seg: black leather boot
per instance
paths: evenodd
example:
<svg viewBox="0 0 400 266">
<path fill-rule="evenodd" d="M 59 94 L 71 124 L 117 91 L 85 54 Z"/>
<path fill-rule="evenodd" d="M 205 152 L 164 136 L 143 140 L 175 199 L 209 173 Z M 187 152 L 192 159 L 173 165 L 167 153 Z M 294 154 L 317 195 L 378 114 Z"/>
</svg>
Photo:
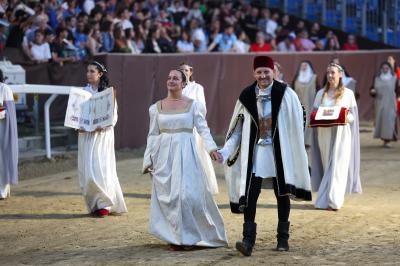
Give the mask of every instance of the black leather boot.
<svg viewBox="0 0 400 266">
<path fill-rule="evenodd" d="M 276 250 L 279 251 L 288 251 L 289 249 L 288 241 L 289 237 L 289 232 L 290 222 L 278 222 L 277 233 L 277 246 Z"/>
<path fill-rule="evenodd" d="M 252 222 L 245 222 L 243 225 L 243 240 L 241 241 L 236 242 L 236 249 L 240 252 L 245 256 L 251 256 L 253 248 L 255 243 L 256 235 L 256 223 Z"/>
</svg>

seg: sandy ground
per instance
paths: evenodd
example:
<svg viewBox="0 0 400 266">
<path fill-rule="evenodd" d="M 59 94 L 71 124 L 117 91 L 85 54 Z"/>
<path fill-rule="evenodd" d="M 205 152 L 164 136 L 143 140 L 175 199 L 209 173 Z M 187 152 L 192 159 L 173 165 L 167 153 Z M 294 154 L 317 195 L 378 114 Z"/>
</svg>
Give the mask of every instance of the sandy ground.
<svg viewBox="0 0 400 266">
<path fill-rule="evenodd" d="M 263 190 L 260 198 L 257 216 L 258 232 L 256 245 L 252 257 L 243 257 L 234 250 L 234 243 L 241 238 L 242 216 L 230 213 L 227 194 L 221 166 L 217 165 L 216 169 L 221 192 L 216 198 L 225 221 L 229 240 L 229 247 L 185 252 L 172 252 L 167 250 L 167 245 L 150 235 L 147 230 L 151 181 L 149 176 L 140 174 L 141 158 L 131 159 L 126 155 L 119 156 L 118 171 L 129 212 L 121 216 L 111 216 L 103 219 L 88 217 L 79 189 L 74 156 L 67 156 L 52 163 L 39 161 L 23 165 L 21 172 L 23 179 L 18 186 L 12 187 L 12 198 L 0 202 L 0 265 L 181 265 L 329 265 L 400 265 L 400 143 L 395 143 L 392 149 L 380 148 L 381 143 L 371 138 L 372 132 L 361 134 L 362 142 L 362 177 L 364 193 L 348 197 L 343 208 L 337 212 L 315 210 L 311 203 L 294 202 L 292 205 L 290 251 L 286 253 L 278 253 L 272 250 L 276 246 L 275 233 L 277 220 L 276 205 L 272 190 Z M 64 167 L 65 171 L 55 173 Z"/>
</svg>

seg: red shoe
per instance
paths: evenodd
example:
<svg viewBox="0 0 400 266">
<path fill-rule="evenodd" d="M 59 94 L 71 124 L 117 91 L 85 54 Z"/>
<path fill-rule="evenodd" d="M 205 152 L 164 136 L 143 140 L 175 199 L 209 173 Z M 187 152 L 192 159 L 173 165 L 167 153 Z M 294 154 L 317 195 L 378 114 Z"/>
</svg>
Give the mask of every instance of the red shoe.
<svg viewBox="0 0 400 266">
<path fill-rule="evenodd" d="M 330 211 L 338 211 L 338 209 L 334 209 L 334 208 L 329 207 L 325 210 Z"/>
<path fill-rule="evenodd" d="M 171 251 L 182 251 L 183 249 L 183 247 L 178 245 L 170 244 L 168 250 Z"/>
<path fill-rule="evenodd" d="M 100 209 L 98 210 L 97 210 L 94 212 L 96 216 L 100 217 L 104 217 L 109 215 L 109 211 L 106 209 Z"/>
</svg>

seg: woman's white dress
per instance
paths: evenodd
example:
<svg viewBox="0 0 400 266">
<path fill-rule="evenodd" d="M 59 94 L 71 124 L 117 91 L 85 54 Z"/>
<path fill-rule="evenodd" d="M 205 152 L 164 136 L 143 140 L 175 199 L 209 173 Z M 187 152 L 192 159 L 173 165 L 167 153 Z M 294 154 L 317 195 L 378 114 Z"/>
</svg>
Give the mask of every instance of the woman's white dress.
<svg viewBox="0 0 400 266">
<path fill-rule="evenodd" d="M 14 99 L 11 88 L 7 84 L 0 82 L 0 107 L 6 108 L 0 115 L 0 199 L 4 199 L 10 196 L 10 185 L 16 185 L 18 182 L 18 137 L 16 115 Z"/>
<path fill-rule="evenodd" d="M 185 110 L 174 112 L 167 112 L 162 110 L 161 101 L 149 107 L 150 125 L 143 165 L 143 173 L 147 172 L 152 167 L 152 189 L 149 230 L 155 236 L 171 244 L 180 245 L 192 245 L 216 247 L 227 245 L 227 240 L 223 220 L 216 203 L 207 185 L 205 171 L 200 161 L 193 132 L 194 127 L 204 141 L 204 145 L 209 153 L 218 148 L 213 140 L 206 122 L 204 105 L 199 102 L 191 100 L 189 105 Z"/>
<path fill-rule="evenodd" d="M 113 125 L 104 129 L 102 132 L 89 132 L 79 133 L 78 142 L 78 173 L 81 189 L 89 211 L 93 212 L 99 209 L 107 209 L 112 213 L 125 213 L 127 210 L 118 178 L 116 170 L 116 165 L 114 145 L 114 127 L 117 121 L 117 105 L 115 101 L 114 112 Z M 93 94 L 97 92 L 88 86 L 83 89 Z"/>
<path fill-rule="evenodd" d="M 323 88 L 317 93 L 314 104 L 315 110 L 320 106 L 337 106 L 346 107 L 349 111 L 347 118 L 349 123 L 341 126 L 313 128 L 312 147 L 312 153 L 311 178 L 313 190 L 319 192 L 315 204 L 315 208 L 325 209 L 329 208 L 340 209 L 344 202 L 345 193 L 361 193 L 361 185 L 359 173 L 360 156 L 359 137 L 358 111 L 354 94 L 350 89 L 345 88 L 343 96 L 338 102 L 326 95 L 321 103 L 324 90 Z"/>
<path fill-rule="evenodd" d="M 207 185 L 213 194 L 218 194 L 219 190 L 218 189 L 218 185 L 215 173 L 211 159 L 205 147 L 202 139 L 198 133 L 196 129 L 194 129 L 194 134 L 199 158 L 202 164 L 207 176 L 206 181 L 207 181 Z M 183 90 L 182 94 L 203 104 L 204 106 L 205 114 L 206 116 L 206 104 L 203 86 L 199 84 L 193 81 L 187 84 Z"/>
<path fill-rule="evenodd" d="M 374 138 L 379 138 L 385 140 L 397 140 L 397 123 L 396 125 L 397 113 L 396 88 L 397 79 L 394 75 L 390 80 L 384 80 L 378 76 L 374 81 L 374 89 L 376 90 L 375 103 L 375 123 Z"/>
</svg>

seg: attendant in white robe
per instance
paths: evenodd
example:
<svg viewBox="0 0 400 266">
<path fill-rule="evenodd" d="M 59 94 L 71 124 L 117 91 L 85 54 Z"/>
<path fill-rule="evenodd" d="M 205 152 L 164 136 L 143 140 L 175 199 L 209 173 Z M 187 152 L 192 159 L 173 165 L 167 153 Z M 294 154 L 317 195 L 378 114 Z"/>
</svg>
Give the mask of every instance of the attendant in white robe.
<svg viewBox="0 0 400 266">
<path fill-rule="evenodd" d="M 311 130 L 309 127 L 309 118 L 311 113 L 313 109 L 313 104 L 318 87 L 318 83 L 317 76 L 310 61 L 302 61 L 299 65 L 298 69 L 292 84 L 293 88 L 297 94 L 301 103 L 306 111 L 306 124 L 304 136 L 305 138 L 305 144 L 308 148 L 311 143 Z"/>
<path fill-rule="evenodd" d="M 194 128 L 194 134 L 196 141 L 196 145 L 199 157 L 203 167 L 206 172 L 206 177 L 207 185 L 213 194 L 219 194 L 218 185 L 215 173 L 210 156 L 209 155 L 201 137 L 197 132 L 196 128 Z M 203 104 L 206 113 L 206 102 L 205 98 L 204 89 L 202 85 L 194 81 L 193 76 L 193 66 L 188 63 L 180 63 L 179 69 L 185 73 L 187 81 L 187 83 L 183 90 L 183 95 L 187 97 L 197 101 Z"/>
<path fill-rule="evenodd" d="M 274 61 L 274 80 L 284 83 L 287 83 L 284 80 L 284 75 L 282 66 L 276 61 Z"/>
<path fill-rule="evenodd" d="M 314 103 L 314 110 L 321 106 L 327 107 L 336 106 L 348 108 L 347 120 L 348 124 L 329 127 L 322 127 L 312 128 L 312 134 L 311 157 L 312 161 L 311 168 L 311 178 L 313 190 L 319 192 L 315 204 L 316 208 L 336 211 L 341 208 L 344 202 L 345 194 L 356 193 L 361 193 L 360 171 L 360 151 L 358 110 L 354 94 L 350 89 L 343 87 L 342 78 L 344 72 L 343 67 L 334 63 L 330 63 L 327 69 L 327 85 L 317 93 Z"/>
<path fill-rule="evenodd" d="M 273 79 L 274 64 L 272 59 L 266 56 L 256 56 L 253 63 L 253 74 L 256 81 L 241 92 L 233 113 L 224 147 L 219 152 L 226 163 L 225 169 L 225 176 L 229 191 L 231 211 L 235 213 L 244 213 L 243 240 L 236 243 L 236 249 L 245 256 L 251 256 L 255 242 L 257 225 L 255 219 L 258 198 L 264 181 L 272 183 L 277 203 L 278 215 L 277 238 L 276 251 L 289 251 L 289 227 L 290 199 L 311 201 L 311 188 L 307 156 L 305 148 L 303 131 L 304 129 L 303 110 L 295 92 L 285 84 Z"/>
<path fill-rule="evenodd" d="M 16 185 L 18 182 L 18 138 L 15 105 L 12 90 L 6 83 L 5 85 L 2 71 L 0 69 L 0 200 L 10 197 L 10 185 Z"/>
<path fill-rule="evenodd" d="M 383 142 L 383 147 L 390 148 L 390 142 L 397 140 L 398 129 L 397 120 L 397 100 L 396 95 L 397 83 L 397 79 L 389 63 L 384 61 L 380 68 L 380 73 L 375 77 L 373 86 L 370 91 L 370 93 L 375 99 L 375 125 L 374 138 L 380 138 Z"/>
<path fill-rule="evenodd" d="M 223 220 L 206 181 L 206 172 L 200 161 L 193 130 L 195 128 L 201 137 L 209 155 L 214 159 L 221 159 L 216 151 L 217 147 L 211 135 L 205 119 L 205 108 L 202 103 L 184 96 L 182 92 L 186 79 L 185 74 L 180 70 L 171 70 L 167 82 L 168 96 L 152 105 L 149 110 L 150 124 L 143 164 L 143 173 L 149 173 L 152 177 L 152 188 L 149 230 L 156 237 L 170 244 L 171 251 L 192 249 L 196 246 L 219 247 L 227 245 L 227 239 Z"/>
<path fill-rule="evenodd" d="M 117 104 L 114 100 L 114 108 L 113 125 L 105 128 L 100 128 L 92 132 L 79 131 L 78 144 L 78 173 L 81 189 L 88 209 L 90 213 L 98 217 L 103 217 L 109 215 L 109 213 L 125 213 L 127 210 L 118 178 L 117 176 L 114 143 L 114 127 L 117 121 Z M 83 89 L 93 94 L 101 91 L 109 87 L 106 75 L 107 71 L 103 65 L 95 61 L 88 65 L 87 72 L 88 85 Z"/>
</svg>

